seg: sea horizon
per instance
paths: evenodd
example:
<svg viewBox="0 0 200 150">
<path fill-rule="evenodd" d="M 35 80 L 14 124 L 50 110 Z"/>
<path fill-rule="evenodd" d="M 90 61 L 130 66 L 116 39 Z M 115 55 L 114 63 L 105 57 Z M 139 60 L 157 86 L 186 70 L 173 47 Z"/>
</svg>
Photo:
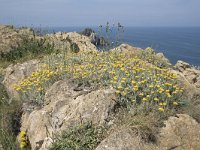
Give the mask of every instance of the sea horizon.
<svg viewBox="0 0 200 150">
<path fill-rule="evenodd" d="M 181 60 L 195 66 L 200 66 L 200 27 L 196 26 L 191 27 L 193 26 L 183 27 L 184 26 L 176 27 L 171 27 L 173 26 L 166 27 L 162 26 L 158 27 L 154 27 L 150 26 L 148 27 L 140 26 L 126 27 L 125 25 L 124 29 L 124 33 L 122 39 L 122 43 L 126 43 L 132 45 L 132 46 L 142 48 L 151 47 L 158 53 L 160 52 L 164 54 L 170 61 L 173 65 L 179 60 Z M 66 27 L 34 27 L 36 28 L 47 33 L 60 32 L 80 32 L 84 30 L 86 28 L 90 28 L 94 30 L 94 31 L 98 33 L 98 27 L 96 26 L 70 26 Z M 101 29 L 105 30 L 105 26 Z"/>
</svg>

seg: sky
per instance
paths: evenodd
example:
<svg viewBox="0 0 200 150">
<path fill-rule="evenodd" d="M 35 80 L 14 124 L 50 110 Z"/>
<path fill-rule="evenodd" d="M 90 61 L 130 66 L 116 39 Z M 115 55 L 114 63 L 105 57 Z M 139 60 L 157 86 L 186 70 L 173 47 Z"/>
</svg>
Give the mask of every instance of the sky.
<svg viewBox="0 0 200 150">
<path fill-rule="evenodd" d="M 47 26 L 45 27 L 57 26 L 61 27 L 68 26 L 97 26 L 101 24 L 106 24 L 107 21 L 113 24 L 119 22 L 125 26 L 182 26 L 200 26 L 200 0 L 0 0 L 0 24 L 9 24 L 21 26 Z"/>
</svg>

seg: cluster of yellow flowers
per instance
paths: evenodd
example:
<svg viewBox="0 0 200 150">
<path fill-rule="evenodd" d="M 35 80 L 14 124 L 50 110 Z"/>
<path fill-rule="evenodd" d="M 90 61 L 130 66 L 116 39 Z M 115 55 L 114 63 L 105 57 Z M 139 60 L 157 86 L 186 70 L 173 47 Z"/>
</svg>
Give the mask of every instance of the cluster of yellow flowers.
<svg viewBox="0 0 200 150">
<path fill-rule="evenodd" d="M 20 148 L 23 149 L 27 147 L 27 140 L 26 133 L 27 132 L 21 131 L 19 135 L 20 144 Z"/>
<path fill-rule="evenodd" d="M 40 92 L 44 90 L 44 84 L 48 82 L 50 80 L 58 74 L 54 71 L 49 69 L 43 69 L 39 71 L 37 71 L 32 73 L 31 76 L 23 80 L 18 84 L 14 85 L 14 89 L 17 91 L 21 91 L 26 92 L 28 90 L 33 90 L 37 92 Z"/>
<path fill-rule="evenodd" d="M 84 81 L 100 85 L 111 85 L 116 91 L 119 97 L 119 101 L 125 104 L 135 108 L 135 106 L 142 105 L 146 109 L 165 111 L 165 110 L 179 105 L 179 98 L 183 91 L 183 89 L 176 82 L 176 75 L 170 72 L 170 69 L 160 68 L 149 63 L 143 60 L 136 56 L 121 53 L 113 51 L 107 52 L 100 52 L 95 51 L 91 52 L 83 52 L 74 54 L 70 54 L 66 55 L 64 59 L 58 59 L 55 66 L 50 69 L 42 69 L 41 71 L 33 72 L 32 75 L 14 87 L 18 91 L 25 91 L 29 89 L 33 89 L 39 91 L 44 90 L 45 84 L 50 80 L 56 76 L 65 76 L 73 78 L 76 80 Z"/>
<path fill-rule="evenodd" d="M 147 109 L 163 111 L 169 108 L 176 107 L 178 104 L 179 98 L 183 92 L 183 88 L 179 87 L 176 81 L 177 76 L 173 73 L 170 72 L 170 69 L 162 68 L 157 67 L 138 58 L 139 57 L 128 56 L 125 54 L 121 54 L 114 52 L 110 52 L 96 53 L 92 53 L 86 54 L 88 56 L 84 56 L 85 60 L 80 64 L 73 64 L 73 70 L 69 70 L 73 73 L 73 77 L 77 79 L 86 80 L 92 82 L 96 81 L 105 85 L 105 83 L 112 85 L 115 89 L 120 98 L 124 102 L 129 105 L 144 105 L 144 108 Z M 83 56 L 85 54 L 80 54 Z"/>
<path fill-rule="evenodd" d="M 143 60 L 145 60 L 150 63 L 157 66 L 162 67 L 166 67 L 170 66 L 170 63 L 166 60 L 168 59 L 162 59 L 161 57 L 157 56 L 155 51 L 153 51 L 155 50 L 149 47 L 147 47 L 144 51 L 143 49 L 139 55 L 139 59 L 140 58 Z"/>
</svg>

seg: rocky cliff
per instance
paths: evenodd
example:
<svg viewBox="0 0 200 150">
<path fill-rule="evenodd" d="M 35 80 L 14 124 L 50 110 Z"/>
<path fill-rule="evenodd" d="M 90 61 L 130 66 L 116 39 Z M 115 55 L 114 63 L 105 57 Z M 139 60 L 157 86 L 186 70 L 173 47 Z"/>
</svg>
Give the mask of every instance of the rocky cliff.
<svg viewBox="0 0 200 150">
<path fill-rule="evenodd" d="M 70 54 L 64 56 L 67 64 L 65 68 L 59 63 L 52 67 L 48 66 L 48 73 L 47 77 L 43 71 L 41 76 L 45 76 L 44 81 L 51 77 L 51 72 L 55 71 L 55 77 L 49 82 L 47 88 L 43 91 L 39 91 L 40 94 L 44 94 L 43 103 L 39 106 L 26 101 L 21 107 L 22 112 L 20 129 L 22 133 L 26 134 L 26 142 L 30 144 L 31 149 L 36 150 L 48 150 L 60 135 L 64 132 L 78 125 L 82 125 L 91 122 L 96 126 L 100 126 L 106 129 L 106 133 L 103 139 L 92 149 L 101 150 L 138 150 L 149 149 L 167 150 L 171 149 L 182 150 L 186 150 L 191 149 L 198 150 L 200 146 L 200 126 L 198 118 L 198 108 L 200 100 L 200 71 L 187 63 L 179 60 L 174 67 L 169 66 L 166 70 L 172 72 L 178 76 L 178 83 L 184 86 L 186 93 L 184 97 L 190 105 L 196 105 L 196 111 L 193 119 L 190 115 L 194 114 L 187 110 L 189 106 L 183 107 L 181 103 L 185 102 L 180 99 L 180 105 L 173 110 L 173 112 L 169 111 L 162 115 L 152 114 L 151 112 L 140 115 L 140 112 L 132 113 L 131 110 L 124 110 L 120 105 L 118 101 L 119 95 L 113 85 L 106 82 L 97 83 L 95 79 L 91 82 L 81 82 L 84 78 L 84 72 L 81 72 L 82 80 L 77 80 L 73 78 L 64 77 L 62 73 L 66 70 L 70 73 L 74 72 L 76 77 L 77 72 L 84 68 L 85 61 L 85 57 L 91 54 L 98 58 L 94 62 L 100 61 L 98 55 L 100 55 L 95 46 L 91 43 L 89 38 L 77 33 L 57 33 L 48 35 L 49 40 L 54 42 L 58 49 L 65 47 L 64 49 L 71 49 L 75 45 L 78 55 Z M 44 65 L 45 60 L 31 60 L 20 64 L 13 64 L 5 69 L 5 75 L 2 84 L 5 86 L 10 98 L 10 103 L 14 99 L 20 100 L 21 94 L 15 87 L 16 84 L 24 84 L 20 81 L 26 80 L 27 84 L 33 79 L 28 80 L 30 76 L 37 80 L 37 74 L 40 74 L 39 70 L 42 70 L 42 65 Z M 149 49 L 144 50 L 133 47 L 127 44 L 123 44 L 110 51 L 117 57 L 125 57 L 122 62 L 126 63 L 126 59 L 131 61 L 134 57 L 134 63 L 139 64 L 141 69 L 142 63 L 149 68 L 156 68 L 156 73 L 163 69 L 155 66 L 163 66 L 159 64 L 169 64 L 169 60 L 161 54 L 155 54 L 151 51 L 152 57 L 145 60 L 141 58 L 141 53 L 149 53 Z M 6 39 L 11 36 L 18 37 L 16 36 L 22 32 L 10 27 L 1 26 L 0 31 L 2 36 L 1 45 L 2 51 L 9 49 L 12 42 L 13 38 L 7 41 Z M 111 65 L 103 61 L 98 68 L 106 72 L 106 68 L 102 67 Z M 123 72 L 123 64 L 118 63 L 123 74 L 129 77 L 129 72 Z M 93 66 L 87 64 L 86 70 L 95 70 Z M 17 139 L 22 143 L 22 137 L 20 134 Z M 152 59 L 160 61 L 152 63 Z M 141 85 L 147 81 L 141 80 Z M 110 59 L 116 59 L 111 55 Z M 72 61 L 74 65 L 71 69 Z M 98 77 L 99 72 L 94 78 Z M 161 72 L 158 76 L 162 76 Z M 123 97 L 123 92 L 120 96 Z M 174 106 L 177 103 L 173 102 Z M 123 81 L 125 79 L 118 79 Z M 146 107 L 144 104 L 142 107 Z M 45 81 L 43 83 L 47 84 Z"/>
<path fill-rule="evenodd" d="M 29 28 L 22 28 L 18 29 L 13 27 L 13 26 L 0 25 L 0 54 L 1 52 L 5 53 L 13 49 L 14 48 L 16 48 L 20 43 L 22 39 L 22 36 L 34 36 L 34 31 Z"/>
</svg>

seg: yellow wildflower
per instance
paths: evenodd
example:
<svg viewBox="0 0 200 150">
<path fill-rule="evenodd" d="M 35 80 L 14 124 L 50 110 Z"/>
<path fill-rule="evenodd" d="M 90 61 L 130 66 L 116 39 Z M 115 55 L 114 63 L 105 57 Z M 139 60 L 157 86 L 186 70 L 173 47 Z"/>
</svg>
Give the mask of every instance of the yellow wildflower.
<svg viewBox="0 0 200 150">
<path fill-rule="evenodd" d="M 156 101 L 160 100 L 156 97 L 153 99 Z"/>
<path fill-rule="evenodd" d="M 166 106 L 168 104 L 165 102 L 164 101 L 163 106 Z"/>
<path fill-rule="evenodd" d="M 173 102 L 173 105 L 178 105 L 178 103 L 177 102 Z"/>
<path fill-rule="evenodd" d="M 149 88 L 153 88 L 153 87 L 152 83 L 150 86 L 149 84 Z"/>
<path fill-rule="evenodd" d="M 121 80 L 121 83 L 125 83 L 125 81 L 123 80 Z"/>
<path fill-rule="evenodd" d="M 130 89 L 127 87 L 124 89 L 128 91 Z"/>
<path fill-rule="evenodd" d="M 127 94 L 124 90 L 121 94 L 124 96 Z"/>
<path fill-rule="evenodd" d="M 162 112 L 164 111 L 164 109 L 160 107 L 157 109 Z"/>
<path fill-rule="evenodd" d="M 137 101 L 134 99 L 131 100 L 133 103 Z"/>
<path fill-rule="evenodd" d="M 132 79 L 131 83 L 134 84 L 137 82 L 133 80 Z"/>
<path fill-rule="evenodd" d="M 25 137 L 26 136 L 26 132 L 22 131 L 20 133 L 20 138 Z"/>
<path fill-rule="evenodd" d="M 121 90 L 116 90 L 116 94 L 117 92 L 119 95 L 120 91 Z"/>
<path fill-rule="evenodd" d="M 116 76 L 112 79 L 117 80 L 118 80 L 118 78 Z"/>
<path fill-rule="evenodd" d="M 147 101 L 147 98 L 144 98 L 141 100 L 146 101 Z"/>
<path fill-rule="evenodd" d="M 122 86 L 119 86 L 116 88 L 121 89 L 122 89 Z"/>
<path fill-rule="evenodd" d="M 139 96 L 144 96 L 144 93 L 140 93 Z"/>
<path fill-rule="evenodd" d="M 126 69 L 122 67 L 122 68 L 119 69 L 122 71 L 124 71 Z"/>
<path fill-rule="evenodd" d="M 168 93 L 167 92 L 167 97 L 169 98 L 173 97 Z"/>
<path fill-rule="evenodd" d="M 27 143 L 23 141 L 24 142 L 20 142 L 20 148 L 22 148 L 22 149 L 26 147 L 27 145 Z"/>
</svg>

